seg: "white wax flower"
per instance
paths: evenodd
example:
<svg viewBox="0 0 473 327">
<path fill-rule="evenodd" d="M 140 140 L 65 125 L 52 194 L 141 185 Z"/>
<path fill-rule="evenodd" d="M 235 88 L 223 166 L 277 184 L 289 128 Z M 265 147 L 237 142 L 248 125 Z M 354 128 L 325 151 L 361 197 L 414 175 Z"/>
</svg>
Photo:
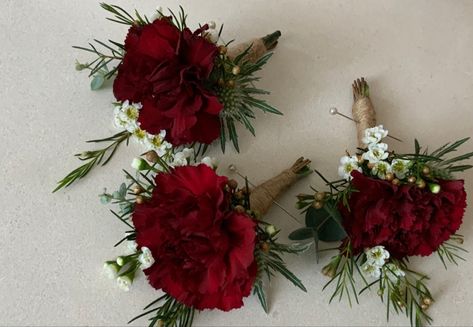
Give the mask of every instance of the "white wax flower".
<svg viewBox="0 0 473 327">
<path fill-rule="evenodd" d="M 216 28 L 216 22 L 214 21 L 209 21 L 208 24 L 209 29 L 211 29 L 211 30 Z"/>
<path fill-rule="evenodd" d="M 387 263 L 384 268 L 384 272 L 389 279 L 393 282 L 396 282 L 401 278 L 405 276 L 405 272 L 396 265 L 392 263 Z"/>
<path fill-rule="evenodd" d="M 390 258 L 390 253 L 386 250 L 385 250 L 384 246 L 375 246 L 375 247 L 365 250 L 366 257 L 367 259 L 367 263 L 381 267 L 385 264 L 386 260 Z"/>
<path fill-rule="evenodd" d="M 163 8 L 160 6 L 158 6 L 150 17 L 149 21 L 152 22 L 156 20 L 161 18 L 162 16 Z"/>
<path fill-rule="evenodd" d="M 141 269 L 147 269 L 151 267 L 154 263 L 155 261 L 150 250 L 146 247 L 142 247 L 141 249 L 142 253 L 139 255 L 138 260 L 141 264 Z"/>
<path fill-rule="evenodd" d="M 413 163 L 409 160 L 398 159 L 394 159 L 391 165 L 392 171 L 396 176 L 396 177 L 400 179 L 404 179 L 409 171 L 410 168 L 412 164 Z"/>
<path fill-rule="evenodd" d="M 267 225 L 265 230 L 267 234 L 271 235 L 270 236 L 274 235 L 277 231 L 274 225 Z"/>
<path fill-rule="evenodd" d="M 372 173 L 381 179 L 385 179 L 387 173 L 393 172 L 392 171 L 391 166 L 388 162 L 382 161 L 380 161 L 376 163 L 372 169 Z"/>
<path fill-rule="evenodd" d="M 384 138 L 388 135 L 388 131 L 384 129 L 383 125 L 380 125 L 375 127 L 366 129 L 364 132 L 364 137 L 362 138 L 362 142 L 366 145 L 374 144 L 378 143 Z"/>
<path fill-rule="evenodd" d="M 122 104 L 115 107 L 114 110 L 114 121 L 117 128 L 123 128 L 132 133 L 139 127 L 138 119 L 139 115 L 139 111 L 142 107 L 141 103 L 131 103 L 127 100 L 122 103 Z"/>
<path fill-rule="evenodd" d="M 128 292 L 129 291 L 133 281 L 128 275 L 124 275 L 126 276 L 119 276 L 117 279 L 117 284 L 120 289 L 126 292 Z"/>
<path fill-rule="evenodd" d="M 137 244 L 136 241 L 132 240 L 133 241 L 127 241 L 126 244 L 126 248 L 127 250 L 130 254 L 135 253 L 136 253 L 138 244 L 137 246 Z"/>
<path fill-rule="evenodd" d="M 388 145 L 384 143 L 378 143 L 376 144 L 370 144 L 368 147 L 368 151 L 364 153 L 363 152 L 362 159 L 363 159 L 368 161 L 373 164 L 386 159 L 390 153 L 386 152 L 388 148 Z"/>
<path fill-rule="evenodd" d="M 367 275 L 371 277 L 378 278 L 381 276 L 381 271 L 380 267 L 369 262 L 365 262 L 361 267 L 361 270 Z"/>
<path fill-rule="evenodd" d="M 207 157 L 209 156 L 202 158 L 201 163 L 204 164 L 213 169 L 216 169 L 218 167 L 218 163 L 217 159 L 213 157 Z"/>
<path fill-rule="evenodd" d="M 362 170 L 360 166 L 359 168 L 358 158 L 355 156 L 343 156 L 340 160 L 340 165 L 338 169 L 338 172 L 339 176 L 347 180 L 351 180 L 352 179 L 351 172 L 355 170 L 362 172 Z"/>
<path fill-rule="evenodd" d="M 118 272 L 120 269 L 120 267 L 114 262 L 105 262 L 103 266 L 103 273 L 110 279 L 115 279 L 117 276 Z"/>
</svg>

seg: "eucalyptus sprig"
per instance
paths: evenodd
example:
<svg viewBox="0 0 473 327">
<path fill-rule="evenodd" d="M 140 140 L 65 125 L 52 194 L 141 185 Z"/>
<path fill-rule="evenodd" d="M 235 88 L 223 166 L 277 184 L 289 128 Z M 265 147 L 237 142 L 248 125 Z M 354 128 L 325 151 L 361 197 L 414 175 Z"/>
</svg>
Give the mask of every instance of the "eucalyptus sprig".
<svg viewBox="0 0 473 327">
<path fill-rule="evenodd" d="M 87 162 L 71 172 L 65 177 L 59 181 L 57 187 L 53 191 L 53 193 L 64 187 L 67 187 L 76 181 L 84 177 L 96 166 L 101 165 L 103 166 L 107 164 L 113 156 L 121 143 L 126 142 L 127 144 L 131 135 L 128 131 L 122 131 L 108 138 L 86 141 L 89 143 L 95 143 L 112 142 L 103 149 L 87 151 L 75 155 L 80 161 L 85 161 Z"/>
</svg>

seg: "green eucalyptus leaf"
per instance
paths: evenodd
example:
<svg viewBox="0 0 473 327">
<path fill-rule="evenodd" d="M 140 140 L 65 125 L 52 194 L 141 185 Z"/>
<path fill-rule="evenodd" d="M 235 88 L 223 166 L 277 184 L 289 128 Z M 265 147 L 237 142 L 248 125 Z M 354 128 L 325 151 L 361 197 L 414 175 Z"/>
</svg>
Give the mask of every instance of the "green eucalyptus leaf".
<svg viewBox="0 0 473 327">
<path fill-rule="evenodd" d="M 328 202 L 320 209 L 318 209 L 311 207 L 307 210 L 306 217 L 306 226 L 313 228 L 316 233 L 317 231 L 318 240 L 326 242 L 332 242 L 341 240 L 346 237 L 346 233 L 341 224 L 341 218 L 340 214 L 338 210 L 333 203 Z"/>
<path fill-rule="evenodd" d="M 99 74 L 96 75 L 95 74 L 92 80 L 90 85 L 91 89 L 92 90 L 96 90 L 100 89 L 103 85 L 105 81 L 105 79 L 103 75 Z"/>
<path fill-rule="evenodd" d="M 339 241 L 345 238 L 347 235 L 345 231 L 335 220 L 331 219 L 328 219 L 320 228 L 318 232 L 319 240 L 321 241 L 328 242 L 332 242 Z"/>
<path fill-rule="evenodd" d="M 299 241 L 313 238 L 314 234 L 314 229 L 309 227 L 302 227 L 304 228 L 300 228 L 290 233 L 290 235 L 288 236 L 290 240 Z"/>
</svg>

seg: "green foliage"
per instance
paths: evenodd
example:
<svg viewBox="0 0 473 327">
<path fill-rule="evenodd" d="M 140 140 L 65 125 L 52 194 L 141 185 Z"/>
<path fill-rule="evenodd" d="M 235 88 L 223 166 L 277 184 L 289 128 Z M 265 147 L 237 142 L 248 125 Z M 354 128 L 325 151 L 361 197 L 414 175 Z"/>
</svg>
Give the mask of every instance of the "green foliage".
<svg viewBox="0 0 473 327">
<path fill-rule="evenodd" d="M 433 300 L 432 296 L 425 283 L 429 278 L 422 274 L 416 272 L 409 269 L 405 261 L 393 259 L 391 262 L 405 272 L 405 276 L 394 278 L 395 272 L 386 264 L 381 271 L 381 276 L 361 290 L 360 294 L 375 285 L 379 285 L 378 292 L 379 297 L 386 305 L 386 315 L 388 322 L 392 308 L 398 314 L 404 312 L 409 319 L 411 326 L 421 326 L 432 323 L 432 318 L 425 312 L 429 305 L 425 305 Z"/>
<path fill-rule="evenodd" d="M 422 148 L 417 140 L 415 140 L 415 154 L 394 154 L 393 158 L 398 158 L 411 160 L 414 162 L 412 172 L 416 177 L 433 180 L 438 179 L 453 179 L 456 172 L 461 172 L 473 168 L 473 165 L 465 164 L 458 164 L 461 162 L 473 158 L 473 152 L 471 152 L 448 158 L 446 156 L 458 151 L 459 147 L 466 143 L 470 139 L 467 137 L 452 143 L 447 143 L 430 153 L 429 153 L 427 148 L 421 153 Z M 430 168 L 431 172 L 430 176 L 425 176 L 421 174 L 422 168 L 426 166 Z"/>
<path fill-rule="evenodd" d="M 467 253 L 467 250 L 458 245 L 453 243 L 453 242 L 461 244 L 463 243 L 463 236 L 456 234 L 451 237 L 449 241 L 444 242 L 436 251 L 446 270 L 447 268 L 447 261 L 453 264 L 458 265 L 458 260 L 465 261 L 465 259 L 459 253 Z"/>
<path fill-rule="evenodd" d="M 145 312 L 137 316 L 128 322 L 130 323 L 144 316 L 151 315 L 149 319 L 149 327 L 157 326 L 159 327 L 163 326 L 168 327 L 191 327 L 193 322 L 194 317 L 196 310 L 186 306 L 167 294 L 165 294 L 152 302 L 143 309 Z"/>
<path fill-rule="evenodd" d="M 265 275 L 269 280 L 277 274 L 281 275 L 287 279 L 297 287 L 305 292 L 308 292 L 300 279 L 294 275 L 291 271 L 287 269 L 282 257 L 283 253 L 296 254 L 306 251 L 309 247 L 303 244 L 287 245 L 277 242 L 276 234 L 270 235 L 265 232 L 263 228 L 259 227 L 258 232 L 261 243 L 257 247 L 254 254 L 258 269 L 257 277 L 254 284 L 253 293 L 257 296 L 259 301 L 266 313 L 270 312 L 266 294 L 265 293 L 263 279 Z"/>
<path fill-rule="evenodd" d="M 113 156 L 121 143 L 125 141 L 128 143 L 129 138 L 131 134 L 125 130 L 110 137 L 102 139 L 87 141 L 97 143 L 108 142 L 112 142 L 104 148 L 97 150 L 88 151 L 74 155 L 82 161 L 86 161 L 87 162 L 71 172 L 65 177 L 59 181 L 57 187 L 53 191 L 53 193 L 64 187 L 66 187 L 78 180 L 86 176 L 92 169 L 92 168 L 101 164 L 103 166 L 107 164 Z"/>
<path fill-rule="evenodd" d="M 248 54 L 251 50 L 251 45 L 233 60 L 225 55 L 218 56 L 217 62 L 212 74 L 211 79 L 217 86 L 217 92 L 220 100 L 224 106 L 221 116 L 221 134 L 220 138 L 222 151 L 225 151 L 225 145 L 227 140 L 231 141 L 235 149 L 239 152 L 238 139 L 235 123 L 243 124 L 249 132 L 255 136 L 255 130 L 251 121 L 255 119 L 255 110 L 260 110 L 264 112 L 281 115 L 282 113 L 272 106 L 268 104 L 265 100 L 259 99 L 258 96 L 269 94 L 269 92 L 255 87 L 254 84 L 261 78 L 254 76 L 268 61 L 273 53 L 268 53 L 264 55 L 255 62 L 252 62 L 246 59 Z M 236 74 L 232 73 L 235 67 L 240 71 Z"/>
</svg>

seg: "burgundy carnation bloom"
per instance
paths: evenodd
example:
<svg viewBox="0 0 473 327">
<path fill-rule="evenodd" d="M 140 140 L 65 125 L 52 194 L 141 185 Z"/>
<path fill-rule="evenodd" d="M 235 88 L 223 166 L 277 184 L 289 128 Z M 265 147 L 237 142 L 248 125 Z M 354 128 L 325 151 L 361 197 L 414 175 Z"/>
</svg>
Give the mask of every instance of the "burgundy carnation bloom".
<svg viewBox="0 0 473 327">
<path fill-rule="evenodd" d="M 343 218 L 343 224 L 351 240 L 355 253 L 361 252 L 365 248 L 383 244 L 393 257 L 398 258 L 417 255 L 426 256 L 437 250 L 439 246 L 460 228 L 466 205 L 466 194 L 462 180 L 440 180 L 441 192 L 434 194 L 427 189 L 423 189 L 410 185 L 397 186 L 385 181 L 369 177 L 354 171 L 352 183 L 357 192 L 351 194 L 349 200 L 350 212 L 341 204 L 340 208 Z"/>
<path fill-rule="evenodd" d="M 215 58 L 218 52 L 217 46 L 199 35 L 203 28 L 193 33 L 187 28 L 182 31 L 170 23 L 166 17 L 144 26 L 132 26 L 129 30 L 125 43 L 125 56 L 118 69 L 118 73 L 113 86 L 115 97 L 121 101 L 141 102 L 143 106 L 140 112 L 139 120 L 141 128 L 152 134 L 157 134 L 162 130 L 166 130 L 168 141 L 176 146 L 189 143 L 198 142 L 208 144 L 220 136 L 220 123 L 219 114 L 223 107 L 215 93 L 205 87 L 205 83 L 213 69 Z"/>
<path fill-rule="evenodd" d="M 242 299 L 249 295 L 256 277 L 257 267 L 254 256 L 256 237 L 256 224 L 252 218 L 230 209 L 230 199 L 225 187 L 228 181 L 226 177 L 219 176 L 209 167 L 202 164 L 198 166 L 187 166 L 175 168 L 169 173 L 160 173 L 155 177 L 156 186 L 149 201 L 134 208 L 133 219 L 137 235 L 136 242 L 141 247 L 149 247 L 156 262 L 144 271 L 151 285 L 157 289 L 161 289 L 185 305 L 201 310 L 217 308 L 226 311 L 241 307 L 243 303 Z"/>
</svg>

